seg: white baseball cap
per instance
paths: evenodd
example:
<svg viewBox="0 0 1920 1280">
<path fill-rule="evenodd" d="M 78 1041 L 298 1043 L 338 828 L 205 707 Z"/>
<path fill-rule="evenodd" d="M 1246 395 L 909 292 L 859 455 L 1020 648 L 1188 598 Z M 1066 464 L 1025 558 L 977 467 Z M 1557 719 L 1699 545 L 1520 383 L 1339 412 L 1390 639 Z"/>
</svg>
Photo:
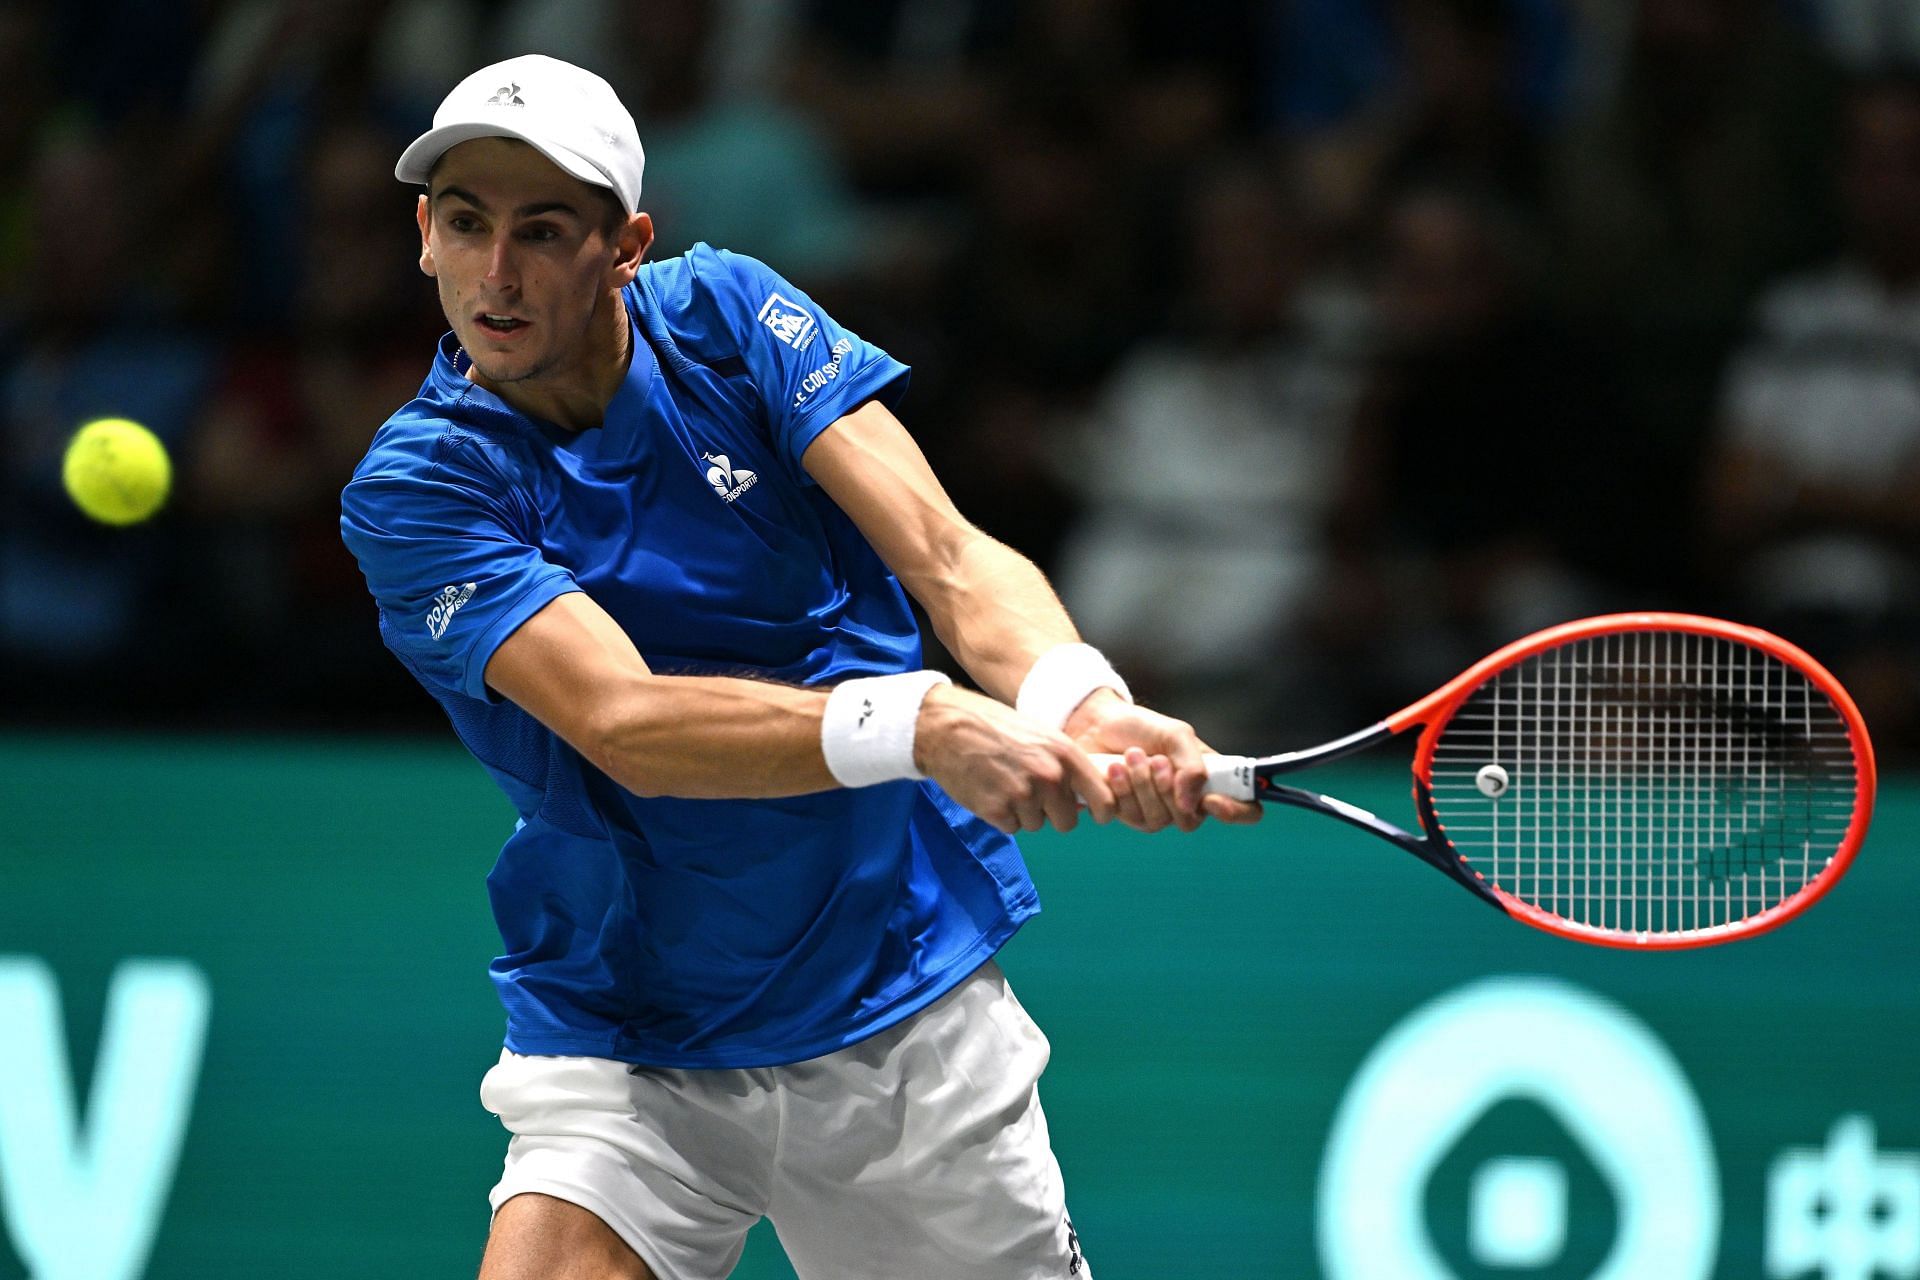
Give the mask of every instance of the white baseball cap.
<svg viewBox="0 0 1920 1280">
<path fill-rule="evenodd" d="M 514 137 L 534 147 L 565 172 L 586 183 L 609 189 L 629 212 L 639 211 L 644 154 L 633 118 L 604 79 L 575 65 L 543 55 L 529 54 L 492 64 L 466 77 L 444 99 L 433 117 L 433 127 L 407 147 L 394 168 L 397 179 L 424 185 L 438 159 L 456 144 L 482 137 Z"/>
</svg>

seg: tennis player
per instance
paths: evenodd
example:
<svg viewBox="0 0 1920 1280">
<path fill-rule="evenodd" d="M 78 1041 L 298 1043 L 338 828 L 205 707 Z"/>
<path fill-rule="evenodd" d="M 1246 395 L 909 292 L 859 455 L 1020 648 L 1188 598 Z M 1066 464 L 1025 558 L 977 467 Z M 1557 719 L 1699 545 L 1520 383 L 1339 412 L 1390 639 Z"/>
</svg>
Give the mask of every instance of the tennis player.
<svg viewBox="0 0 1920 1280">
<path fill-rule="evenodd" d="M 396 166 L 398 178 L 427 187 L 417 206 L 422 261 L 452 325 L 417 396 L 384 424 L 343 495 L 343 531 L 377 599 L 384 642 L 432 694 L 520 815 L 487 882 L 505 948 L 491 970 L 507 1013 L 506 1047 L 481 1089 L 511 1134 L 482 1280 L 600 1277 L 718 1280 L 734 1267 L 751 1224 L 769 1215 L 801 1277 L 838 1280 L 1021 1280 L 1087 1276 L 1035 1088 L 1049 1050 L 991 958 L 1039 904 L 1010 832 L 1117 818 L 1144 830 L 1253 819 L 1255 808 L 1203 795 L 1202 745 L 1188 726 L 1133 704 L 1119 675 L 1080 639 L 1039 571 L 958 515 L 891 409 L 909 372 L 756 260 L 707 247 L 644 266 L 653 227 L 640 205 L 643 153 L 633 121 L 604 80 L 571 65 L 532 55 L 484 68 L 456 87 Z M 909 591 L 984 695 L 923 669 Z M 1088 751 L 1121 752 L 1125 762 L 1097 768 Z"/>
</svg>

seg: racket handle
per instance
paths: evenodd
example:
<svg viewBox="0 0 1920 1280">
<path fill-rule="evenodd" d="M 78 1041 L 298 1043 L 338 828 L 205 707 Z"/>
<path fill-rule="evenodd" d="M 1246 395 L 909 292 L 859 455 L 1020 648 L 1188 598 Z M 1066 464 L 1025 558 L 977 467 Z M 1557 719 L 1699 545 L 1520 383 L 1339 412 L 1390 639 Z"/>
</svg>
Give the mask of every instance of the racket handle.
<svg viewBox="0 0 1920 1280">
<path fill-rule="evenodd" d="M 1255 799 L 1254 757 L 1235 755 L 1220 755 L 1208 753 L 1202 757 L 1208 772 L 1206 792 L 1239 800 L 1250 801 Z M 1109 765 L 1124 762 L 1123 755 L 1110 753 L 1090 753 L 1090 758 L 1104 776 Z"/>
</svg>

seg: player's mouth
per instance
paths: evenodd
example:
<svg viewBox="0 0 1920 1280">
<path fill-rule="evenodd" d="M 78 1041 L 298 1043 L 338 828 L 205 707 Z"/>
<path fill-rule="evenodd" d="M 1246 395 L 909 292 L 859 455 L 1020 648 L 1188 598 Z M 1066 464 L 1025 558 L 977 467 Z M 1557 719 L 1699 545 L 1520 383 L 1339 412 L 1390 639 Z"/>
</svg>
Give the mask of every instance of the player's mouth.
<svg viewBox="0 0 1920 1280">
<path fill-rule="evenodd" d="M 491 335 L 498 337 L 510 337 L 523 331 L 530 326 L 530 322 L 506 313 L 482 312 L 475 315 L 475 322 L 479 328 Z"/>
</svg>

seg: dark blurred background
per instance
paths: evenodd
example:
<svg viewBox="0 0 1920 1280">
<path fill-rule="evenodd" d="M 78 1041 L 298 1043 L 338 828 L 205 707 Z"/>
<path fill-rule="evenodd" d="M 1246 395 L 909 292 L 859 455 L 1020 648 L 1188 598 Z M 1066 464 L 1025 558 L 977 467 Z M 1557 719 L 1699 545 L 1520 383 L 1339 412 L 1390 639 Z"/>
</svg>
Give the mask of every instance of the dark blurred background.
<svg viewBox="0 0 1920 1280">
<path fill-rule="evenodd" d="M 966 512 L 1049 570 L 1083 627 L 1149 699 L 1190 718 L 1222 749 L 1270 750 L 1372 721 L 1527 629 L 1587 613 L 1643 607 L 1718 613 L 1779 630 L 1828 662 L 1862 702 L 1884 756 L 1912 764 L 1920 750 L 1920 61 L 1920 6 L 1901 0 L 1015 0 L 108 0 L 88 5 L 0 2 L 0 718 L 17 726 L 440 731 L 440 713 L 378 644 L 372 603 L 337 535 L 338 493 L 376 427 L 423 379 L 441 323 L 393 160 L 457 79 L 490 59 L 536 50 L 576 61 L 610 78 L 639 120 L 661 254 L 704 240 L 764 258 L 851 326 L 915 367 L 905 417 Z M 60 452 L 79 423 L 110 414 L 147 422 L 173 449 L 177 491 L 158 520 L 124 532 L 89 525 L 60 491 Z"/>
</svg>

